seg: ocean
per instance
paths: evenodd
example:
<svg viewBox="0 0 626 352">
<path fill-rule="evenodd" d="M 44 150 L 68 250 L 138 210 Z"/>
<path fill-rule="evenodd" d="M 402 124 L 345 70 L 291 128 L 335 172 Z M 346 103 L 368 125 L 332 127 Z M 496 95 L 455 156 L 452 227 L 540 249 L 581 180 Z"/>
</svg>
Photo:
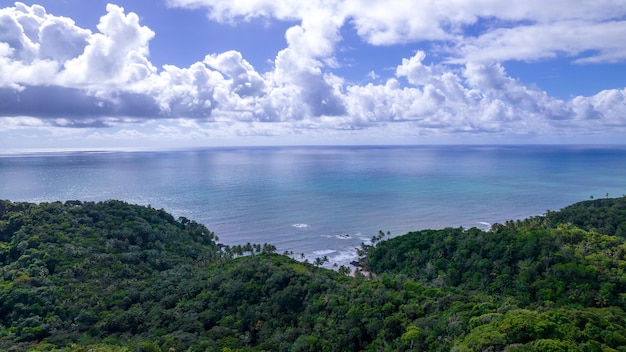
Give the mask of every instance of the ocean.
<svg viewBox="0 0 626 352">
<path fill-rule="evenodd" d="M 177 217 L 184 216 L 204 224 L 217 235 L 223 244 L 268 243 L 276 245 L 279 252 L 292 251 L 297 259 L 302 254 L 311 261 L 318 257 L 328 256 L 327 266 L 347 264 L 356 257 L 355 249 L 382 230 L 396 236 L 413 230 L 462 226 L 488 229 L 492 223 L 538 215 L 590 198 L 615 197 L 626 194 L 626 146 L 434 146 L 344 147 L 264 147 L 218 148 L 169 151 L 0 153 L 0 198 L 13 201 L 44 202 L 72 200 L 95 201 L 113 199 L 164 209 Z"/>
</svg>

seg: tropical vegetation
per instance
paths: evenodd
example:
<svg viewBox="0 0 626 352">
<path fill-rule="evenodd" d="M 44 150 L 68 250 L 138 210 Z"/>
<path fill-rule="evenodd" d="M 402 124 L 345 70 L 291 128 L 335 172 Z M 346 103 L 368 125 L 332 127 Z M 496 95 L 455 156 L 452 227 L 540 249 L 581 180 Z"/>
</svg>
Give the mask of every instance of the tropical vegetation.
<svg viewBox="0 0 626 352">
<path fill-rule="evenodd" d="M 321 267 L 325 260 L 301 261 L 291 253 L 277 254 L 275 245 L 267 244 L 221 245 L 216 235 L 200 223 L 181 217 L 177 219 L 162 209 L 133 205 L 120 201 L 90 202 L 74 201 L 33 204 L 22 202 L 0 201 L 0 350 L 13 351 L 626 351 L 626 197 L 589 200 L 540 216 L 493 225 L 491 230 L 452 228 L 418 231 L 392 238 L 381 232 L 370 245 L 361 245 L 357 271 L 344 267 L 332 271 Z"/>
</svg>

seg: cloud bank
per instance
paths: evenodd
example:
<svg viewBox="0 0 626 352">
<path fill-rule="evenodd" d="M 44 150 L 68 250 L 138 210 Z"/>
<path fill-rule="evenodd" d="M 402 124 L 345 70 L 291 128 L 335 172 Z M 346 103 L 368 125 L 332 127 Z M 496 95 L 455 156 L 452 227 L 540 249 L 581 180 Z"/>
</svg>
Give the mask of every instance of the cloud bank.
<svg viewBox="0 0 626 352">
<path fill-rule="evenodd" d="M 43 6 L 18 3 L 0 11 L 0 131 L 40 128 L 89 128 L 118 127 L 117 133 L 135 138 L 146 137 L 131 127 L 149 123 L 159 124 L 154 133 L 172 137 L 193 129 L 198 137 L 213 135 L 289 135 L 323 131 L 383 131 L 408 136 L 453 134 L 516 135 L 555 135 L 626 132 L 626 88 L 601 91 L 591 96 L 578 96 L 568 100 L 554 98 L 538 88 L 528 87 L 508 75 L 501 63 L 510 60 L 533 61 L 567 56 L 573 64 L 625 62 L 626 8 L 613 0 L 580 1 L 573 7 L 569 1 L 448 1 L 420 2 L 412 1 L 314 0 L 303 3 L 285 0 L 168 0 L 169 5 L 206 11 L 210 20 L 234 24 L 259 18 L 298 22 L 285 32 L 286 47 L 275 55 L 272 71 L 259 72 L 237 51 L 210 54 L 188 67 L 154 66 L 149 59 L 149 44 L 156 32 L 142 24 L 138 15 L 113 4 L 108 4 L 95 32 L 77 26 L 72 19 L 49 14 Z M 385 81 L 355 84 L 335 73 L 342 28 L 351 28 L 366 42 L 379 47 L 404 43 L 432 43 L 432 54 L 419 50 L 411 57 L 398 59 L 393 76 Z M 438 64 L 424 64 L 430 54 L 442 59 Z"/>
</svg>

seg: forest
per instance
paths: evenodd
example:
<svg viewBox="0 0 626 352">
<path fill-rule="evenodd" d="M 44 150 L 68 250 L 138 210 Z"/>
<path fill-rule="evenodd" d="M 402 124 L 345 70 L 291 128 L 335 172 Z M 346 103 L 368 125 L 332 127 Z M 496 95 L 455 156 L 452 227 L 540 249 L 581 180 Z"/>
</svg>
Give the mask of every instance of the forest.
<svg viewBox="0 0 626 352">
<path fill-rule="evenodd" d="M 289 253 L 278 254 L 273 244 L 244 244 L 225 247 L 206 226 L 182 217 L 176 218 L 164 210 L 113 200 L 101 202 L 68 201 L 35 204 L 0 200 L 0 350 L 11 351 L 455 351 L 626 351 L 626 197 L 588 200 L 539 216 L 492 225 L 490 230 L 451 228 L 415 231 L 394 238 L 381 233 L 359 249 L 358 271 L 343 267 L 332 270 L 321 267 L 322 259 L 310 264 Z"/>
</svg>

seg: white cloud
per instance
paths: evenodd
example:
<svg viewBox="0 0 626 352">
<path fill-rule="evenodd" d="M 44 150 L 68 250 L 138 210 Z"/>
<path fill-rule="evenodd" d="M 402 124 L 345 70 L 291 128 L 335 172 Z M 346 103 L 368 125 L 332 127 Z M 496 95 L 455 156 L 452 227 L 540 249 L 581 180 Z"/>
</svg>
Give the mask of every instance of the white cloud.
<svg viewBox="0 0 626 352">
<path fill-rule="evenodd" d="M 211 1 L 203 0 L 166 0 L 170 6 L 191 8 L 195 9 L 202 8 L 207 8 L 211 19 L 221 22 L 229 22 L 240 19 L 247 20 L 255 18 L 275 18 L 281 20 L 297 20 L 302 19 L 308 11 L 320 8 L 324 8 L 333 7 L 334 3 L 333 1 L 314 0 L 305 2 L 261 0 L 215 0 Z"/>
<path fill-rule="evenodd" d="M 0 124 L 0 131 L 11 131 L 23 129 L 28 128 L 45 127 L 47 125 L 39 119 L 34 117 L 26 116 L 18 116 L 14 117 L 6 117 L 2 118 L 2 124 Z"/>
<path fill-rule="evenodd" d="M 397 78 L 405 78 L 412 86 L 404 87 L 395 79 L 391 79 L 384 85 L 376 85 L 354 86 L 348 87 L 348 115 L 353 117 L 349 122 L 352 126 L 363 128 L 383 123 L 405 122 L 414 132 L 435 134 L 460 132 L 473 133 L 526 134 L 533 133 L 553 133 L 558 128 L 565 132 L 576 132 L 579 126 L 576 122 L 578 118 L 574 108 L 574 102 L 567 102 L 550 97 L 543 91 L 526 87 L 508 76 L 501 65 L 468 64 L 459 74 L 443 71 L 443 67 L 428 67 L 423 65 L 424 53 L 418 52 L 413 58 L 404 60 L 396 69 Z M 600 115 L 608 108 L 589 103 L 589 109 Z M 609 105 L 613 107 L 619 103 L 623 103 L 623 99 L 613 98 Z M 583 105 L 578 98 L 577 106 Z"/>
<path fill-rule="evenodd" d="M 65 85 L 83 85 L 90 88 L 100 87 L 104 84 L 110 84 L 116 86 L 131 84 L 145 79 L 156 71 L 147 58 L 149 52 L 148 43 L 154 36 L 154 32 L 145 26 L 140 26 L 138 16 L 133 13 L 125 14 L 124 9 L 115 5 L 108 4 L 106 8 L 107 14 L 101 18 L 97 27 L 100 32 L 90 36 L 82 54 L 65 62 L 65 68 L 60 74 L 60 82 Z"/>
<path fill-rule="evenodd" d="M 573 21 L 564 21 L 559 23 L 524 25 L 508 28 L 500 28 L 474 38 L 468 38 L 458 45 L 458 57 L 448 61 L 459 63 L 468 61 L 473 62 L 495 62 L 511 60 L 519 60 L 530 61 L 556 57 L 562 54 L 576 58 L 573 62 L 580 63 L 605 62 L 618 62 L 626 60 L 626 47 L 621 39 L 626 37 L 626 21 L 611 21 L 600 23 Z"/>
<path fill-rule="evenodd" d="M 40 26 L 38 35 L 40 47 L 39 48 L 39 58 L 45 60 L 50 60 L 60 62 L 65 62 L 82 54 L 88 43 L 88 40 L 91 34 L 90 31 L 77 27 L 73 21 L 67 18 L 60 17 L 46 16 L 44 21 Z M 31 29 L 36 32 L 36 27 Z"/>
<path fill-rule="evenodd" d="M 396 68 L 396 75 L 400 77 L 405 76 L 408 80 L 410 84 L 417 85 L 424 85 L 428 83 L 432 76 L 432 71 L 431 67 L 423 65 L 422 61 L 425 59 L 426 55 L 423 51 L 418 51 L 414 56 L 409 59 L 402 59 L 402 64 Z"/>
<path fill-rule="evenodd" d="M 230 90 L 243 97 L 250 96 L 259 96 L 265 93 L 266 87 L 266 83 L 259 73 L 257 73 L 254 69 L 242 56 L 238 51 L 229 51 L 218 55 L 217 54 L 209 55 L 205 58 L 204 63 L 216 70 L 224 74 L 231 79 Z"/>
<path fill-rule="evenodd" d="M 626 131 L 626 90 L 606 90 L 589 97 L 577 97 L 569 101 L 559 100 L 536 88 L 527 87 L 507 75 L 500 60 L 534 60 L 566 54 L 578 62 L 624 61 L 626 52 L 620 38 L 626 37 L 624 22 L 619 19 L 626 11 L 611 1 L 581 2 L 576 6 L 565 6 L 563 0 L 548 3 L 537 1 L 439 1 L 435 2 L 342 0 L 315 0 L 304 5 L 291 1 L 231 1 L 171 0 L 172 5 L 208 9 L 210 18 L 226 22 L 258 18 L 300 21 L 285 32 L 286 47 L 277 53 L 272 70 L 260 73 L 237 50 L 211 54 L 188 67 L 164 66 L 159 69 L 149 61 L 149 43 L 156 33 L 140 23 L 139 16 L 115 5 L 108 5 L 95 33 L 77 26 L 71 19 L 50 15 L 42 6 L 18 4 L 0 10 L 0 124 L 5 132 L 27 128 L 82 128 L 91 131 L 104 126 L 115 129 L 115 133 L 92 132 L 93 138 L 197 138 L 257 135 L 261 136 L 327 133 L 360 133 L 367 130 L 389 131 L 406 136 L 439 135 L 449 133 L 519 135 L 531 134 L 599 132 L 611 128 Z M 409 58 L 399 58 L 394 77 L 381 84 L 351 84 L 333 72 L 338 64 L 334 56 L 343 26 L 352 26 L 363 39 L 377 46 L 436 39 L 448 50 L 447 63 L 426 64 L 427 52 L 419 51 Z M 152 126 L 151 132 L 119 127 L 141 124 Z M 464 33 L 469 25 L 477 26 L 475 37 Z M 177 121 L 174 126 L 160 122 Z M 372 79 L 381 78 L 372 72 Z"/>
<path fill-rule="evenodd" d="M 535 60 L 562 54 L 574 56 L 592 50 L 596 52 L 582 58 L 574 58 L 579 62 L 620 62 L 626 60 L 626 54 L 622 40 L 626 25 L 626 6 L 619 1 L 607 0 L 580 0 L 574 4 L 569 0 L 544 1 L 540 0 L 466 0 L 415 1 L 397 0 L 315 0 L 302 3 L 288 0 L 258 0 L 252 1 L 234 0 L 168 0 L 171 6 L 207 9 L 210 18 L 225 22 L 232 22 L 241 19 L 264 18 L 301 21 L 307 31 L 319 39 L 333 37 L 324 31 L 311 29 L 315 23 L 332 32 L 348 22 L 366 42 L 376 45 L 389 45 L 425 41 L 439 41 L 447 48 L 450 60 L 463 63 L 468 61 Z M 307 47 L 316 48 L 317 39 L 311 37 Z M 332 14 L 334 24 L 327 23 L 328 14 Z M 466 34 L 468 27 L 479 33 Z"/>
<path fill-rule="evenodd" d="M 204 64 L 200 63 L 196 63 L 187 68 L 180 68 L 170 65 L 164 66 L 163 72 L 157 77 L 151 78 L 151 85 L 150 90 L 159 104 L 162 113 L 168 116 L 183 116 L 193 118 L 198 118 L 209 117 L 214 106 L 213 92 L 216 85 L 220 82 L 224 80 L 220 73 L 208 70 Z"/>
<path fill-rule="evenodd" d="M 595 95 L 590 97 L 576 97 L 571 101 L 571 105 L 576 114 L 576 119 L 584 121 L 586 126 L 591 127 L 595 125 L 595 128 L 609 126 L 609 127 L 622 128 L 626 127 L 626 88 L 619 90 L 615 89 L 602 91 Z M 602 121 L 602 124 L 597 124 L 596 121 Z"/>
</svg>

